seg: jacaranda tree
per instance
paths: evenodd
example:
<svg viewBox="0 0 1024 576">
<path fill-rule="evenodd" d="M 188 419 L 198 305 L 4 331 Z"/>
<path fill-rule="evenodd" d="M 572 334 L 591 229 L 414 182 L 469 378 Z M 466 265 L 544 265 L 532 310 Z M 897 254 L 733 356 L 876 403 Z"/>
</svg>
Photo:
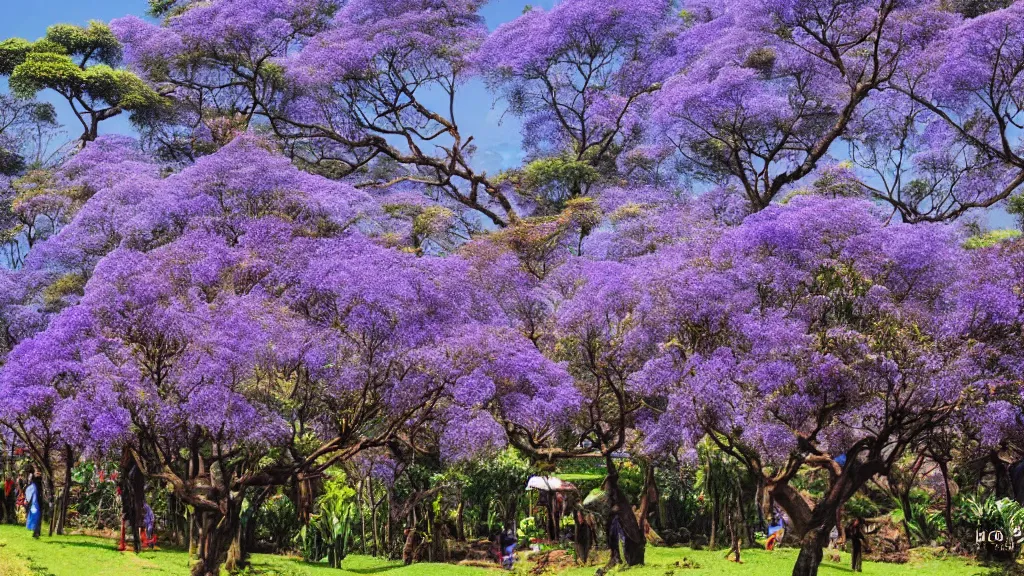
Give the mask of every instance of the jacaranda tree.
<svg viewBox="0 0 1024 576">
<path fill-rule="evenodd" d="M 1018 303 L 1008 317 L 999 311 L 1013 292 L 1000 287 L 1002 281 L 978 275 L 952 228 L 932 225 L 884 225 L 867 202 L 799 198 L 789 206 L 769 208 L 743 222 L 696 255 L 667 253 L 643 264 L 648 306 L 659 319 L 636 328 L 641 333 L 654 332 L 662 350 L 631 382 L 640 392 L 665 399 L 645 432 L 661 448 L 691 447 L 704 437 L 746 466 L 764 485 L 767 496 L 784 510 L 802 547 L 794 575 L 815 574 L 839 508 L 870 478 L 884 473 L 928 432 L 952 423 L 958 413 L 984 403 L 993 378 L 986 345 L 978 342 L 977 335 L 1020 315 Z M 828 475 L 827 489 L 821 498 L 812 502 L 792 484 L 798 473 L 816 467 Z"/>
<path fill-rule="evenodd" d="M 1019 3 L 897 0 L 565 0 L 489 29 L 479 0 L 151 0 L 152 20 L 130 17 L 84 27 L 57 25 L 38 41 L 0 41 L 0 70 L 18 99 L 0 99 L 0 163 L 6 269 L 0 275 L 0 421 L 4 440 L 26 449 L 53 492 L 55 476 L 84 457 L 135 463 L 152 486 L 193 509 L 200 542 L 195 576 L 241 566 L 247 557 L 242 511 L 251 495 L 286 489 L 307 521 L 320 479 L 359 456 L 360 477 L 385 476 L 389 520 L 401 522 L 430 491 L 416 484 L 406 505 L 397 503 L 396 487 L 433 464 L 481 458 L 508 443 L 533 461 L 599 456 L 607 467 L 608 541 L 623 539 L 626 564 L 644 562 L 644 517 L 638 519 L 619 479 L 618 455 L 673 462 L 707 450 L 748 472 L 765 514 L 780 506 L 801 546 L 795 576 L 815 575 L 838 512 L 870 479 L 901 476 L 904 456 L 949 435 L 987 450 L 1020 435 L 1024 266 L 1020 242 L 966 242 L 969 221 L 1009 199 L 1020 205 L 1024 7 Z M 480 169 L 475 140 L 461 122 L 464 87 L 475 81 L 523 123 L 523 165 L 495 175 Z M 58 167 L 40 159 L 55 126 L 52 109 L 29 98 L 45 90 L 65 98 L 83 125 L 82 148 Z M 128 111 L 141 139 L 99 135 L 104 120 Z M 809 476 L 827 488 L 813 498 L 799 488 Z"/>
</svg>

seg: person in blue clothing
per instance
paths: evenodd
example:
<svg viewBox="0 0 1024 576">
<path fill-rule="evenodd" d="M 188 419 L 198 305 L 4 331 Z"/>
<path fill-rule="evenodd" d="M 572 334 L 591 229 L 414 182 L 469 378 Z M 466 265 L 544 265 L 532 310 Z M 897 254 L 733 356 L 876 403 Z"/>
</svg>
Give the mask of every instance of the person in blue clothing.
<svg viewBox="0 0 1024 576">
<path fill-rule="evenodd" d="M 29 482 L 25 491 L 25 504 L 27 511 L 27 516 L 26 529 L 33 531 L 33 538 L 39 539 L 41 530 L 42 502 L 41 504 L 42 490 L 41 477 L 34 469 L 29 476 Z"/>
<path fill-rule="evenodd" d="M 502 567 L 507 570 L 512 570 L 515 560 L 515 552 L 518 542 L 518 537 L 514 528 L 510 526 L 499 535 L 500 556 Z"/>
</svg>

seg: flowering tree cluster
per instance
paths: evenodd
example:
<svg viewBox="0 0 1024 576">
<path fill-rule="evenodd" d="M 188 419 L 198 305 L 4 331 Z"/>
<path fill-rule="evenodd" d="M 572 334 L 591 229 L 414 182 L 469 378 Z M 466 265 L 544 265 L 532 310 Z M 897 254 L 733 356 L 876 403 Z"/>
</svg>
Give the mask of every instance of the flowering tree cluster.
<svg viewBox="0 0 1024 576">
<path fill-rule="evenodd" d="M 197 576 L 245 561 L 241 513 L 247 495 L 266 486 L 293 489 L 303 515 L 313 486 L 328 468 L 366 453 L 387 452 L 398 470 L 419 453 L 450 461 L 472 459 L 510 443 L 534 460 L 600 456 L 629 565 L 644 562 L 642 525 L 619 488 L 613 456 L 625 450 L 647 458 L 684 457 L 708 441 L 756 477 L 761 507 L 781 506 L 802 546 L 794 575 L 814 575 L 839 508 L 862 486 L 941 432 L 995 445 L 1023 429 L 1024 256 L 1018 242 L 969 250 L 958 217 L 1006 201 L 1024 182 L 1020 145 L 1023 8 L 882 0 L 694 1 L 565 0 L 548 11 L 533 9 L 489 33 L 476 0 L 214 0 L 205 2 L 153 1 L 159 24 L 133 17 L 87 28 L 55 27 L 39 42 L 0 42 L 0 69 L 23 96 L 53 88 L 77 105 L 88 144 L 54 171 L 12 170 L 7 227 L 11 269 L 0 275 L 1 422 L 45 472 L 52 494 L 55 455 L 69 467 L 81 456 L 121 456 L 198 513 L 202 529 Z M 483 173 L 455 114 L 461 87 L 480 79 L 523 120 L 526 165 L 499 175 Z M 100 120 L 130 109 L 142 139 L 96 136 Z M 12 103 L 13 126 L 45 124 L 47 109 Z M 825 495 L 812 500 L 798 489 L 798 476 L 824 477 Z"/>
</svg>

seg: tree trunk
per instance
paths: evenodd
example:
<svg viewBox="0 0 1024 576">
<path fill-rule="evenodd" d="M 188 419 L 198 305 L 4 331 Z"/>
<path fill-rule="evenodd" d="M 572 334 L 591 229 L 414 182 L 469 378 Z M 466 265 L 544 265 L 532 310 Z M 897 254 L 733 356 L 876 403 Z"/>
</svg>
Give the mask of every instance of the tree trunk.
<svg viewBox="0 0 1024 576">
<path fill-rule="evenodd" d="M 638 523 L 648 543 L 657 544 L 661 543 L 661 537 L 653 529 L 650 523 L 649 517 L 652 511 L 652 507 L 659 503 L 659 497 L 655 475 L 655 467 L 653 463 L 647 465 L 638 512 Z"/>
<path fill-rule="evenodd" d="M 605 455 L 608 472 L 605 482 L 605 488 L 611 510 L 611 517 L 608 522 L 609 544 L 614 554 L 618 547 L 618 539 L 623 538 L 623 560 L 627 566 L 644 565 L 646 540 L 639 525 L 631 504 L 620 489 L 618 482 L 618 473 L 610 454 Z M 614 524 L 616 520 L 621 534 L 615 534 Z M 615 555 L 608 565 L 614 561 Z"/>
<path fill-rule="evenodd" d="M 948 463 L 944 460 L 937 460 L 938 464 L 943 481 L 944 489 L 944 505 L 943 512 L 946 525 L 947 539 L 947 546 L 951 546 L 953 542 L 952 500 L 951 487 L 949 478 Z"/>
<path fill-rule="evenodd" d="M 189 558 L 195 558 L 198 553 L 198 544 L 199 536 L 197 526 L 197 521 L 195 513 L 189 514 L 188 525 L 188 534 Z"/>
<path fill-rule="evenodd" d="M 708 547 L 709 550 L 714 550 L 716 546 L 717 526 L 717 522 L 719 514 L 719 504 L 717 495 L 713 494 L 712 497 L 712 505 L 711 520 L 710 533 Z"/>
<path fill-rule="evenodd" d="M 864 462 L 848 459 L 841 473 L 835 479 L 823 498 L 811 509 L 803 499 L 787 484 L 780 484 L 773 487 L 773 494 L 786 510 L 796 527 L 803 526 L 796 534 L 802 545 L 792 576 L 816 576 L 823 554 L 822 550 L 827 543 L 829 534 L 836 521 L 836 513 L 845 503 L 869 478 L 887 471 L 883 460 L 877 459 Z M 799 523 L 794 516 L 804 517 Z"/>
<path fill-rule="evenodd" d="M 48 509 L 50 513 L 55 513 L 57 507 L 47 505 L 52 505 L 56 494 L 55 483 L 52 470 L 48 469 L 46 471 L 45 483 L 46 489 L 44 498 L 40 498 L 41 520 L 46 517 Z M 55 514 L 51 518 L 49 529 L 49 536 L 53 536 L 55 527 L 55 521 L 56 519 Z"/>
<path fill-rule="evenodd" d="M 72 481 L 72 470 L 74 466 L 74 456 L 70 448 L 65 448 L 65 471 L 64 484 L 60 498 L 55 512 L 56 522 L 56 526 L 55 531 L 57 535 L 64 535 L 65 531 L 65 526 L 70 496 L 70 492 Z"/>
<path fill-rule="evenodd" d="M 360 548 L 361 554 L 366 555 L 366 531 L 365 508 L 365 503 L 363 495 L 366 483 L 365 480 L 361 480 L 358 485 L 357 496 L 357 503 L 360 519 Z"/>
<path fill-rule="evenodd" d="M 465 532 L 464 513 L 465 502 L 464 501 L 461 486 L 458 493 L 458 502 L 456 514 L 456 526 L 457 540 L 460 542 L 465 542 L 466 538 Z"/>
<path fill-rule="evenodd" d="M 222 564 L 230 571 L 240 568 L 236 564 L 240 558 L 229 557 L 229 552 L 235 539 L 240 536 L 240 503 L 231 497 L 227 497 L 226 509 L 227 514 L 222 514 L 207 512 L 203 515 L 203 522 L 198 561 L 192 566 L 191 576 L 219 576 Z"/>
<path fill-rule="evenodd" d="M 248 552 L 245 545 L 244 527 L 240 521 L 233 532 L 224 563 L 225 568 L 231 573 L 246 567 Z"/>
<path fill-rule="evenodd" d="M 795 565 L 792 574 L 794 576 L 817 576 L 818 570 L 823 557 L 823 549 L 827 542 L 828 534 L 831 528 L 822 526 L 808 531 L 801 540 L 801 548 Z"/>
<path fill-rule="evenodd" d="M 913 520 L 912 515 L 912 506 L 909 489 L 905 490 L 901 489 L 898 499 L 903 512 L 902 526 L 907 542 L 908 549 L 913 546 L 913 541 L 910 526 L 910 522 Z"/>
<path fill-rule="evenodd" d="M 517 512 L 519 499 L 519 494 L 511 495 L 505 510 L 505 516 L 502 528 L 515 528 L 518 524 Z"/>
<path fill-rule="evenodd" d="M 369 483 L 368 487 L 371 500 L 371 526 L 373 538 L 373 544 L 372 553 L 375 557 L 380 555 L 380 546 L 379 533 L 378 516 L 377 512 L 380 505 L 383 501 L 383 496 L 379 500 L 374 497 L 372 480 L 368 479 Z"/>
</svg>

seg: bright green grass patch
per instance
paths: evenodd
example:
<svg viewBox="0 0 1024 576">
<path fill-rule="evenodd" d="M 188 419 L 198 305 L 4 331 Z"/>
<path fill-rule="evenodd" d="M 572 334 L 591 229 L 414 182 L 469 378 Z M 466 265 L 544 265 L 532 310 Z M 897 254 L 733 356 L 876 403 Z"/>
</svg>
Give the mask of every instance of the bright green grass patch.
<svg viewBox="0 0 1024 576">
<path fill-rule="evenodd" d="M 780 549 L 770 552 L 758 549 L 744 550 L 742 554 L 743 564 L 733 563 L 723 558 L 725 551 L 692 550 L 685 548 L 647 548 L 645 566 L 632 568 L 621 573 L 630 576 L 710 576 L 714 575 L 787 576 L 791 574 L 798 553 L 796 549 Z M 907 576 L 914 575 L 957 576 L 990 576 L 991 570 L 958 557 L 939 558 L 929 554 L 926 559 L 915 554 L 912 561 L 904 565 L 863 562 L 863 572 L 864 576 Z M 841 551 L 839 564 L 829 561 L 827 555 L 819 571 L 819 576 L 851 575 L 849 554 Z M 564 572 L 563 576 L 593 576 L 595 567 L 580 567 Z M 676 562 L 683 564 L 697 567 L 677 567 Z M 684 558 L 691 562 L 684 562 Z"/>
<path fill-rule="evenodd" d="M 140 554 L 116 552 L 113 540 L 81 536 L 74 536 L 34 539 L 26 529 L 15 526 L 0 526 L 0 576 L 188 576 L 189 561 L 186 552 L 175 550 L 146 551 Z M 696 551 L 684 548 L 648 548 L 647 565 L 611 573 L 626 576 L 710 576 L 714 575 L 789 576 L 798 553 L 793 548 L 768 552 L 761 550 L 744 550 L 742 566 L 723 559 L 724 552 Z M 344 563 L 344 569 L 336 570 L 323 565 L 308 564 L 291 557 L 255 554 L 250 574 L 268 576 L 499 576 L 503 572 L 481 568 L 443 564 L 419 563 L 409 566 L 362 556 L 349 556 Z M 915 555 L 912 562 L 902 565 L 865 562 L 863 574 L 867 576 L 907 576 L 919 574 L 949 576 L 991 576 L 992 570 L 957 557 L 944 558 L 925 554 Z M 849 573 L 849 555 L 842 552 L 840 563 L 825 562 L 820 571 L 821 576 L 837 576 Z M 593 576 L 596 566 L 574 568 L 563 572 L 564 576 Z M 529 562 L 520 562 L 514 576 L 528 576 Z M 677 567 L 677 562 L 686 565 L 685 558 L 699 567 Z"/>
</svg>

